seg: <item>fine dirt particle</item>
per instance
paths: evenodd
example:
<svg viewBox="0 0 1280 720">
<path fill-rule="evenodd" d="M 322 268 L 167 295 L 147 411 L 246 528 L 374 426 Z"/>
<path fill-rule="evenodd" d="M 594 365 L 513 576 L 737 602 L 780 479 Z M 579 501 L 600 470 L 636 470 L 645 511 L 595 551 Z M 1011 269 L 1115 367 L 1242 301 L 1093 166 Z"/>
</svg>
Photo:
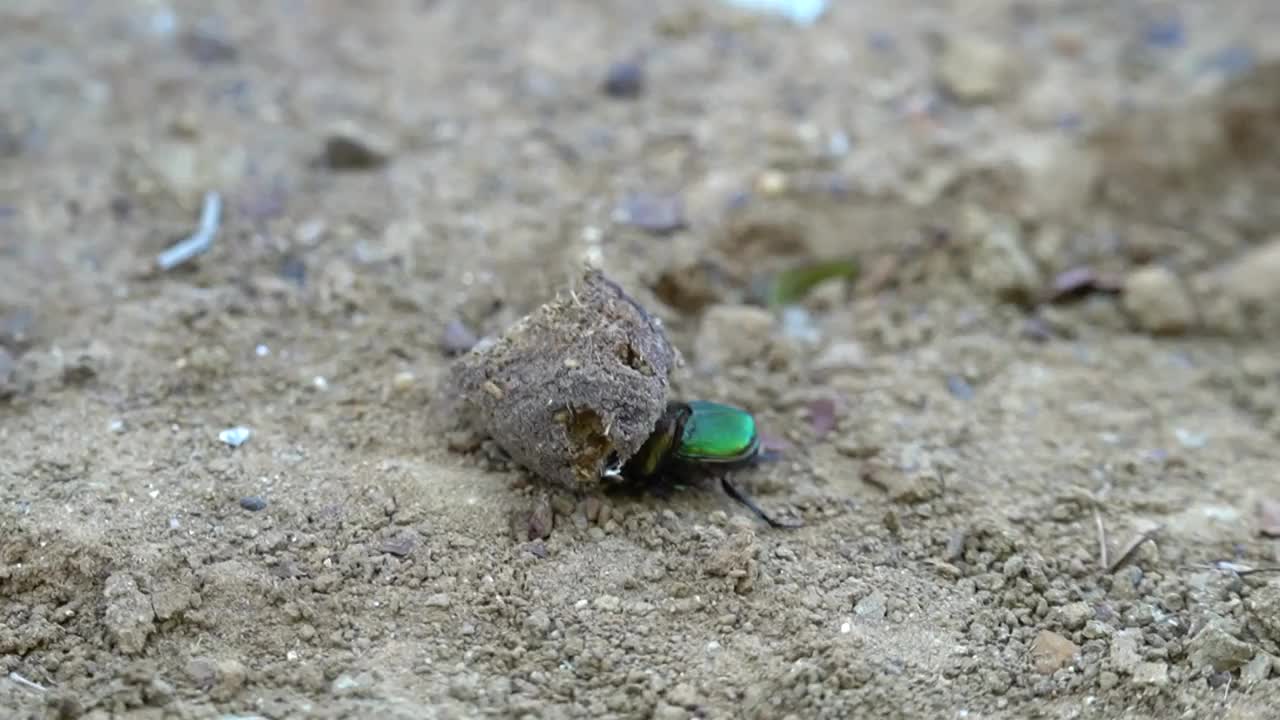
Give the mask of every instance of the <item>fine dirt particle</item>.
<svg viewBox="0 0 1280 720">
<path fill-rule="evenodd" d="M 602 273 L 587 271 L 574 291 L 563 293 L 511 327 L 494 345 L 477 349 L 459 359 L 449 380 L 475 412 L 476 423 L 519 463 L 547 481 L 569 488 L 595 486 L 608 463 L 628 460 L 651 433 L 667 402 L 668 377 L 679 357 L 653 318 Z"/>
</svg>

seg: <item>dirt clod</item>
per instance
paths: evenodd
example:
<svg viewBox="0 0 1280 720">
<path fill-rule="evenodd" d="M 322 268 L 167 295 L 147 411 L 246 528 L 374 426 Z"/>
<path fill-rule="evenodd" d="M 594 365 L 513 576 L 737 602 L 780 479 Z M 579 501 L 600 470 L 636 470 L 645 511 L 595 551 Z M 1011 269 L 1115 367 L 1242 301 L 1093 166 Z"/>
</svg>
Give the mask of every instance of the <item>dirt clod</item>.
<svg viewBox="0 0 1280 720">
<path fill-rule="evenodd" d="M 1031 646 L 1031 656 L 1033 667 L 1037 673 L 1049 675 L 1071 664 L 1081 649 L 1067 638 L 1055 632 L 1048 630 L 1042 630 L 1036 636 Z"/>
<path fill-rule="evenodd" d="M 139 653 L 144 647 L 148 637 L 154 629 L 154 610 L 149 598 L 139 590 L 136 580 L 131 574 L 124 572 L 117 572 L 108 577 L 104 585 L 103 596 L 106 603 L 105 622 L 118 648 L 123 652 L 129 654 Z"/>
<path fill-rule="evenodd" d="M 1234 671 L 1252 659 L 1256 652 L 1253 646 L 1239 639 L 1233 634 L 1225 621 L 1218 619 L 1213 619 L 1193 637 L 1188 641 L 1187 648 L 1189 658 L 1193 667 L 1202 668 L 1210 668 L 1215 672 L 1225 672 Z"/>
</svg>

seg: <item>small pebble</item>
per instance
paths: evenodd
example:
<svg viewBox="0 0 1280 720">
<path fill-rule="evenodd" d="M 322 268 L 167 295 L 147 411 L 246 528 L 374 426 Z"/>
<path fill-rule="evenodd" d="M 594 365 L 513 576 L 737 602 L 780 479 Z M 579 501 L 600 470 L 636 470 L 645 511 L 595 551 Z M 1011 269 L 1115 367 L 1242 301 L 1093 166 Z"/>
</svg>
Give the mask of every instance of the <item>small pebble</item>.
<svg viewBox="0 0 1280 720">
<path fill-rule="evenodd" d="M 267 502 L 262 498 L 258 496 L 246 496 L 239 500 L 240 507 L 248 511 L 253 512 L 261 511 L 267 507 Z"/>
<path fill-rule="evenodd" d="M 234 62 L 237 58 L 238 54 L 236 47 L 223 37 L 207 29 L 195 29 L 182 34 L 179 39 L 179 44 L 188 57 L 200 64 L 205 65 Z"/>
<path fill-rule="evenodd" d="M 963 377 L 956 375 L 951 375 L 946 378 L 947 388 L 952 395 L 958 399 L 965 401 L 973 400 L 974 394 L 974 389 Z"/>
<path fill-rule="evenodd" d="M 392 388 L 398 392 L 404 392 L 412 388 L 416 380 L 415 375 L 409 371 L 401 371 L 396 373 L 392 380 Z"/>
<path fill-rule="evenodd" d="M 644 92 L 645 80 L 644 66 L 640 63 L 635 61 L 620 61 L 611 65 L 606 74 L 602 88 L 605 94 L 611 97 L 623 99 L 632 99 L 640 96 Z"/>
<path fill-rule="evenodd" d="M 464 323 L 458 319 L 452 319 L 444 326 L 440 341 L 441 347 L 448 355 L 458 355 L 468 352 L 478 343 L 479 339 L 475 333 Z"/>
<path fill-rule="evenodd" d="M 990 102 L 1007 97 L 1016 89 L 1018 60 L 1012 51 L 1004 46 L 977 36 L 957 34 L 947 38 L 945 46 L 937 61 L 936 72 L 939 83 L 947 92 L 960 101 L 968 103 Z"/>
<path fill-rule="evenodd" d="M 1158 266 L 1148 266 L 1135 271 L 1125 279 L 1123 289 L 1123 304 L 1126 310 L 1141 329 L 1154 334 L 1176 334 L 1190 329 L 1197 321 L 1197 312 L 1192 300 L 1181 280 L 1172 270 Z"/>
<path fill-rule="evenodd" d="M 363 128 L 352 125 L 334 130 L 325 141 L 323 152 L 323 163 L 330 169 L 340 171 L 365 171 L 379 168 L 388 162 L 391 152 L 388 141 L 376 137 Z"/>
<path fill-rule="evenodd" d="M 614 212 L 614 220 L 619 223 L 633 226 L 656 235 L 667 235 L 683 229 L 687 226 L 682 199 L 676 195 L 640 192 L 642 193 L 631 193 L 624 197 Z"/>
<path fill-rule="evenodd" d="M 219 434 L 219 440 L 230 447 L 237 448 L 244 444 L 250 437 L 252 432 L 249 428 L 241 426 L 237 426 L 223 430 Z"/>
<path fill-rule="evenodd" d="M 1048 630 L 1042 630 L 1033 641 L 1030 652 L 1033 666 L 1038 673 L 1045 675 L 1050 675 L 1071 664 L 1080 650 L 1078 646 L 1062 635 Z"/>
<path fill-rule="evenodd" d="M 1135 667 L 1132 678 L 1133 684 L 1143 686 L 1164 686 L 1169 684 L 1168 666 L 1165 662 L 1142 662 Z"/>
</svg>

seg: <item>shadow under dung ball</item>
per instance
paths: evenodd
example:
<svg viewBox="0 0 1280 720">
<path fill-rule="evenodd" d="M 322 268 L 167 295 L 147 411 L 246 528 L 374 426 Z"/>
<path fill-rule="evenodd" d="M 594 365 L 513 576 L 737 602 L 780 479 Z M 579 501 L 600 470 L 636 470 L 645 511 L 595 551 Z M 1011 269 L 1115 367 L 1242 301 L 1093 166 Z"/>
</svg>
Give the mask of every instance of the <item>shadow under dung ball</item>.
<svg viewBox="0 0 1280 720">
<path fill-rule="evenodd" d="M 513 325 L 493 345 L 479 347 L 457 360 L 449 378 L 464 399 L 470 420 L 521 465 L 546 480 L 572 490 L 595 485 L 609 464 L 624 462 L 639 450 L 666 408 L 670 373 L 681 357 L 666 338 L 659 323 L 617 285 L 601 273 L 591 269 L 574 291 L 564 292 Z"/>
</svg>

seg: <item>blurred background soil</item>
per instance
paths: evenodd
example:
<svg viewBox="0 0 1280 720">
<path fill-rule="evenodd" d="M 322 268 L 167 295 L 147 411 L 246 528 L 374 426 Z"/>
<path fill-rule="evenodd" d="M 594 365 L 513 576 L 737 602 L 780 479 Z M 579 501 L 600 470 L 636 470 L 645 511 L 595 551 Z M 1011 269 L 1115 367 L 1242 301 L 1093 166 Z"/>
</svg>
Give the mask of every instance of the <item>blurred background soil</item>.
<svg viewBox="0 0 1280 720">
<path fill-rule="evenodd" d="M 1061 718 L 1276 717 L 1280 690 L 1280 476 L 1280 6 L 1267 0 L 1136 2 L 837 2 L 810 26 L 715 2 L 212 2 L 9 0 L 0 5 L 0 701 L 4 717 Z M 599 265 L 662 320 L 686 361 L 672 381 L 679 395 L 731 402 L 752 410 L 785 459 L 738 478 L 769 510 L 806 521 L 798 532 L 771 531 L 717 493 L 691 488 L 660 499 L 551 493 L 477 437 L 450 427 L 443 373 L 458 352 L 503 329 L 571 283 L 583 261 Z M 754 279 L 806 262 L 857 257 L 857 281 L 826 283 L 786 310 L 751 304 Z M 222 196 L 221 227 L 208 253 L 164 273 L 154 257 L 194 229 L 207 191 Z M 251 432 L 237 448 L 219 438 L 236 426 Z"/>
</svg>

